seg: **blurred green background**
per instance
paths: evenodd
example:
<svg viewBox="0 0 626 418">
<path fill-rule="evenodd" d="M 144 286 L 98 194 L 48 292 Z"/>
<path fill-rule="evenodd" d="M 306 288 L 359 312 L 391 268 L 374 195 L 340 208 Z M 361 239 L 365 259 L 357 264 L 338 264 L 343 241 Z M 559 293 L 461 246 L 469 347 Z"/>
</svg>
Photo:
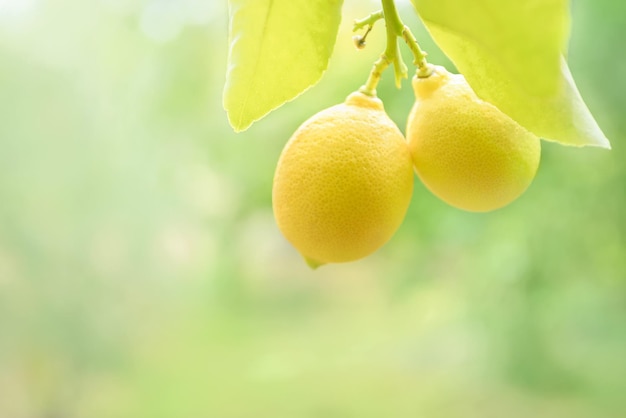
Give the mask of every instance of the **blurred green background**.
<svg viewBox="0 0 626 418">
<path fill-rule="evenodd" d="M 490 214 L 469 214 L 445 205 L 417 183 L 407 218 L 395 237 L 377 253 L 359 262 L 310 270 L 277 230 L 270 205 L 273 170 L 283 145 L 298 125 L 313 113 L 339 102 L 362 84 L 384 44 L 382 27 L 375 28 L 364 51 L 356 51 L 351 41 L 350 22 L 378 8 L 374 1 L 347 0 L 335 54 L 326 75 L 318 85 L 241 134 L 233 134 L 221 105 L 227 54 L 227 9 L 225 0 L 0 0 L 0 418 L 341 418 L 398 417 L 469 418 L 532 417 L 626 417 L 626 237 L 626 60 L 622 54 L 626 25 L 626 3 L 616 0 L 580 0 L 573 3 L 573 34 L 569 56 L 570 66 L 586 101 L 612 143 L 613 151 L 569 148 L 543 141 L 542 165 L 532 187 L 514 204 Z M 389 113 L 402 129 L 413 99 L 409 82 L 396 91 L 389 71 L 378 90 Z M 433 44 L 405 0 L 399 9 L 433 62 L 451 65 Z"/>
</svg>

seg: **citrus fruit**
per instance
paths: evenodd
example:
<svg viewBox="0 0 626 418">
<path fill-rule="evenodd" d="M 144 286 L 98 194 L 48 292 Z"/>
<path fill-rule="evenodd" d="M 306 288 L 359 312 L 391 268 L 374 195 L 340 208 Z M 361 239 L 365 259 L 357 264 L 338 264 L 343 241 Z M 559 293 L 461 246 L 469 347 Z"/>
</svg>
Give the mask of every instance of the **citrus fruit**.
<svg viewBox="0 0 626 418">
<path fill-rule="evenodd" d="M 297 129 L 284 148 L 278 162 L 273 183 L 273 209 L 278 226 L 284 235 L 313 268 L 323 264 L 353 261 L 371 254 L 389 240 L 402 222 L 411 198 L 413 186 L 413 167 L 406 141 L 398 128 L 386 114 L 381 100 L 355 91 L 343 103 L 326 109 L 312 116 Z"/>
<path fill-rule="evenodd" d="M 450 73 L 442 66 L 435 66 L 431 76 L 423 78 L 414 77 L 412 82 L 416 100 L 408 118 L 407 137 L 416 172 L 427 188 L 442 200 L 455 207 L 469 211 L 484 212 L 503 207 L 518 198 L 532 182 L 540 162 L 540 140 L 493 105 L 478 98 L 462 75 Z"/>
</svg>

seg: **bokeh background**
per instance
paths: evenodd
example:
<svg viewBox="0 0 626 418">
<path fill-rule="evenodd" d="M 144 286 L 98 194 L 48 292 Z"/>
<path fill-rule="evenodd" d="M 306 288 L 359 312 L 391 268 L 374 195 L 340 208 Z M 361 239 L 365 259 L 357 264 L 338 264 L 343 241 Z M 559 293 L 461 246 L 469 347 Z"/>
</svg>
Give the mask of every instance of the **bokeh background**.
<svg viewBox="0 0 626 418">
<path fill-rule="evenodd" d="M 367 418 L 371 417 L 492 418 L 626 417 L 626 77 L 623 40 L 626 35 L 626 3 L 615 0 L 574 0 L 570 66 L 582 93 L 613 146 L 613 151 L 569 148 L 543 141 L 542 165 L 530 190 L 513 205 L 489 214 L 469 214 L 445 205 L 417 182 L 407 219 L 390 243 L 365 260 L 311 271 L 278 231 L 270 209 L 273 170 L 285 142 L 300 123 L 315 112 L 339 102 L 362 84 L 384 43 L 382 26 L 375 28 L 364 51 L 356 51 L 351 41 L 350 22 L 378 8 L 374 1 L 346 0 L 342 28 L 329 70 L 319 84 L 241 134 L 232 133 L 221 105 L 227 54 L 227 8 L 225 0 L 0 0 L 0 418 Z M 378 91 L 389 113 L 402 129 L 413 99 L 409 82 L 397 91 L 388 72 Z M 423 30 L 407 0 L 399 9 L 433 62 L 451 66 Z"/>
</svg>

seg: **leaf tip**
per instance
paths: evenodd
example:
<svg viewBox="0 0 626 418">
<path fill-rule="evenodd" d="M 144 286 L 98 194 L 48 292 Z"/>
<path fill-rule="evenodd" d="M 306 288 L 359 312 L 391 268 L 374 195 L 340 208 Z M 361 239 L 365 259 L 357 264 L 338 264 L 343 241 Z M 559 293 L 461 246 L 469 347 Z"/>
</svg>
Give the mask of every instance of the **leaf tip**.
<svg viewBox="0 0 626 418">
<path fill-rule="evenodd" d="M 227 116 L 229 124 L 232 128 L 235 133 L 239 133 L 247 130 L 252 124 L 252 122 L 242 122 L 242 120 L 235 120 L 231 117 L 231 113 L 227 111 Z"/>
<path fill-rule="evenodd" d="M 252 124 L 255 120 L 243 120 L 242 112 L 238 112 L 233 108 L 232 104 L 227 95 L 227 93 L 224 93 L 222 103 L 222 107 L 226 113 L 228 122 L 231 127 L 235 133 L 239 133 L 244 131 L 248 129 Z"/>
<path fill-rule="evenodd" d="M 600 144 L 598 144 L 598 147 L 611 151 L 612 149 L 610 142 L 605 137 L 605 140 Z"/>
</svg>

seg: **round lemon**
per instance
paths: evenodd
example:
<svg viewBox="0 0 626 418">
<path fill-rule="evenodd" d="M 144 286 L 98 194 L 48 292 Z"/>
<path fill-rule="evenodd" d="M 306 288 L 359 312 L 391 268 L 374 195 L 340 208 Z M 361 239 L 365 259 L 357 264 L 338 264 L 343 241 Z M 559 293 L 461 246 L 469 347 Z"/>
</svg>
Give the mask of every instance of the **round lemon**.
<svg viewBox="0 0 626 418">
<path fill-rule="evenodd" d="M 536 173 L 540 159 L 540 140 L 494 106 L 478 98 L 461 74 L 450 74 L 444 67 L 435 66 L 432 75 L 426 78 L 414 77 L 412 82 L 416 100 L 408 118 L 407 137 L 416 172 L 422 181 L 431 192 L 452 206 L 469 211 L 484 212 L 500 208 L 515 200 L 528 188 Z"/>
<path fill-rule="evenodd" d="M 287 143 L 280 156 L 274 178 L 272 201 L 275 218 L 282 233 L 298 250 L 312 267 L 327 263 L 348 262 L 367 256 L 376 250 L 389 240 L 403 221 L 412 195 L 414 175 L 411 158 L 406 141 L 398 128 L 385 113 L 382 101 L 356 91 L 348 96 L 344 103 L 326 109 L 314 115 L 300 126 Z"/>
</svg>

